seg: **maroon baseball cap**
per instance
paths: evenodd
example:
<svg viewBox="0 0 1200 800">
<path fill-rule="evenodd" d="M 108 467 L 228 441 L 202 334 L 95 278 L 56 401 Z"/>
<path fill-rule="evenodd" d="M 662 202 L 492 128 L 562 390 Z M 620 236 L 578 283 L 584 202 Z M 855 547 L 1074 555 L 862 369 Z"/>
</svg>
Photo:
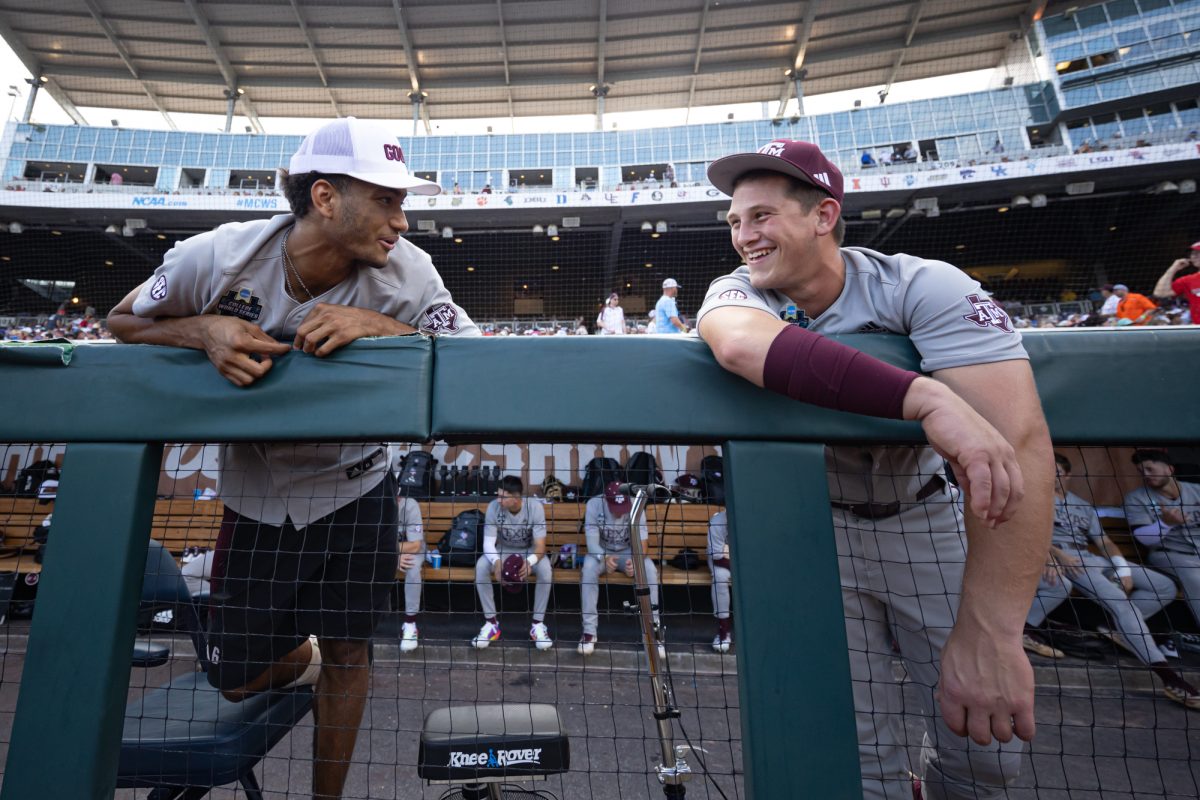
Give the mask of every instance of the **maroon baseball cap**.
<svg viewBox="0 0 1200 800">
<path fill-rule="evenodd" d="M 524 583 L 520 575 L 521 568 L 525 561 L 525 557 L 519 554 L 514 553 L 506 557 L 503 563 L 501 575 L 501 582 L 504 589 L 509 592 L 514 593 L 520 591 Z"/>
<path fill-rule="evenodd" d="M 614 515 L 623 516 L 630 513 L 631 505 L 629 497 L 620 491 L 621 484 L 617 481 L 613 481 L 606 484 L 604 496 L 609 509 Z"/>
<path fill-rule="evenodd" d="M 1190 246 L 1191 251 L 1192 250 L 1200 250 L 1200 241 L 1198 241 L 1194 243 Z"/>
<path fill-rule="evenodd" d="M 797 140 L 777 139 L 761 147 L 757 152 L 736 154 L 720 158 L 709 165 L 707 172 L 710 183 L 726 194 L 732 196 L 734 185 L 739 177 L 752 170 L 768 170 L 788 175 L 811 185 L 825 192 L 841 204 L 844 196 L 842 173 L 814 144 Z"/>
</svg>

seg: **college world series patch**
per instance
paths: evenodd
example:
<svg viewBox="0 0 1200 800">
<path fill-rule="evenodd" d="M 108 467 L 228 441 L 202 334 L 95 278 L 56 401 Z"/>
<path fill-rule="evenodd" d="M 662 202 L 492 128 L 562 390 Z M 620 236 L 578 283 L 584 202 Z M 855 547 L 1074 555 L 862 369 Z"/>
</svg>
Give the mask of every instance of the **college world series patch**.
<svg viewBox="0 0 1200 800">
<path fill-rule="evenodd" d="M 230 290 L 220 299 L 217 305 L 217 315 L 232 316 L 251 322 L 257 321 L 261 315 L 262 307 L 257 296 L 253 295 L 253 289 L 244 287 L 236 290 Z"/>
</svg>

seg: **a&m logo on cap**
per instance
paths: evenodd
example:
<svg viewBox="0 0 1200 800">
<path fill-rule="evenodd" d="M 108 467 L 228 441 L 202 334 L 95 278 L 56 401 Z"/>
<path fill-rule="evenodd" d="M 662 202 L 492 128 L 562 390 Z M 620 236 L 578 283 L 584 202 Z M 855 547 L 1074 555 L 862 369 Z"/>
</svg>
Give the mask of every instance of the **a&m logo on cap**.
<svg viewBox="0 0 1200 800">
<path fill-rule="evenodd" d="M 780 157 L 782 156 L 785 148 L 785 144 L 781 142 L 772 142 L 765 145 L 758 150 L 759 154 L 764 154 L 769 156 Z"/>
</svg>

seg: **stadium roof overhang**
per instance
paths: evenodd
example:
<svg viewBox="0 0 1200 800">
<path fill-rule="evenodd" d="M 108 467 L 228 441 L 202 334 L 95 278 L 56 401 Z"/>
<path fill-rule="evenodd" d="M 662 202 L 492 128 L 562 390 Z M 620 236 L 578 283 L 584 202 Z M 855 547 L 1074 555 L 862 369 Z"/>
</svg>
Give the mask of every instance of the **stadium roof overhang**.
<svg viewBox="0 0 1200 800">
<path fill-rule="evenodd" d="M 257 128 L 259 117 L 325 117 L 408 118 L 416 105 L 427 126 L 432 119 L 583 114 L 765 102 L 779 108 L 796 90 L 786 71 L 802 75 L 805 96 L 995 67 L 1038 17 L 1061 7 L 1091 4 L 1053 0 L 833 0 L 497 0 L 281 0 L 270 2 L 111 0 L 0 0 L 0 33 L 43 86 L 79 122 L 79 106 L 225 115 L 230 97 Z"/>
</svg>

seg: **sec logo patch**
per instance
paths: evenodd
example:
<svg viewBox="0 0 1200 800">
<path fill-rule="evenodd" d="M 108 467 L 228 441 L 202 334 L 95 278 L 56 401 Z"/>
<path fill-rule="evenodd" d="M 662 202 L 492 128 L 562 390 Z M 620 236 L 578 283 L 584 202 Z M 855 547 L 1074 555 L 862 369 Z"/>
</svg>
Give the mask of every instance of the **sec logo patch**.
<svg viewBox="0 0 1200 800">
<path fill-rule="evenodd" d="M 719 294 L 717 298 L 724 300 L 743 300 L 747 299 L 747 294 L 741 290 L 735 289 L 729 289 Z"/>
<path fill-rule="evenodd" d="M 150 295 L 153 300 L 163 300 L 167 295 L 167 279 L 165 275 L 160 275 L 152 285 Z"/>
</svg>

